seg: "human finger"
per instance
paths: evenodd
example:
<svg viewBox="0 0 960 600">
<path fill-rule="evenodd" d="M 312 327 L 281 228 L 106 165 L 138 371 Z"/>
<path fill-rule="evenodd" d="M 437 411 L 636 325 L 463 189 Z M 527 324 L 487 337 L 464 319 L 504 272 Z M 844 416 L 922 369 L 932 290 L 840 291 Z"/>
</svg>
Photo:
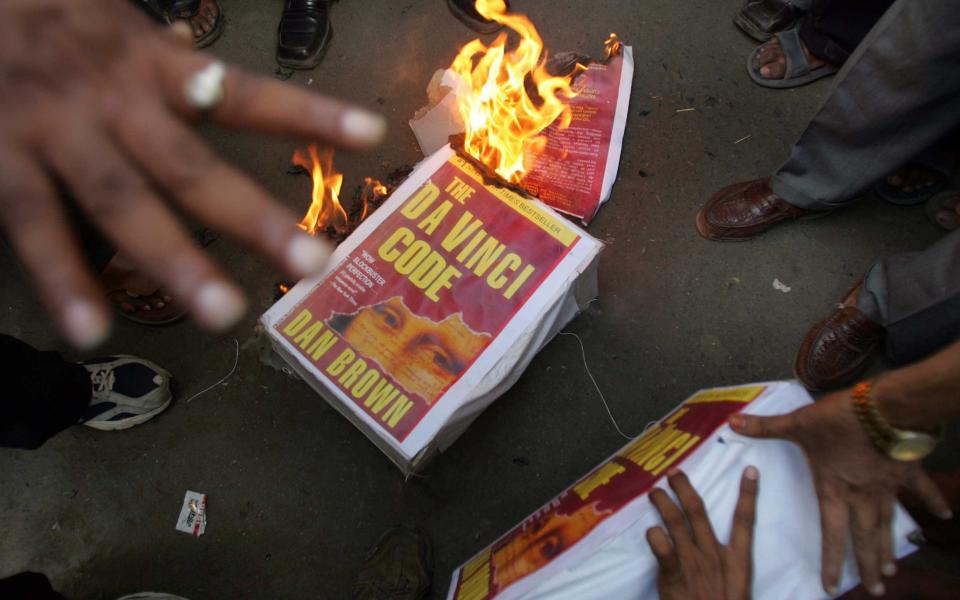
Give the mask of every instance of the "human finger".
<svg viewBox="0 0 960 600">
<path fill-rule="evenodd" d="M 93 348 L 103 342 L 109 334 L 110 320 L 102 295 L 93 281 L 81 256 L 80 249 L 68 224 L 67 216 L 48 177 L 32 158 L 11 149 L 0 149 L 0 222 L 13 249 L 31 275 L 43 303 L 57 321 L 70 342 L 81 349 Z"/>
<path fill-rule="evenodd" d="M 678 470 L 668 475 L 668 482 L 679 500 L 693 533 L 697 546 L 715 557 L 719 558 L 719 544 L 714 533 L 703 503 L 701 498 L 693 487 L 684 473 Z"/>
<path fill-rule="evenodd" d="M 365 148 L 380 143 L 386 132 L 386 120 L 381 116 L 364 109 L 273 79 L 253 76 L 230 66 L 224 76 L 222 101 L 206 115 L 219 124 L 311 140 L 320 139 L 342 146 L 357 148 Z M 211 64 L 211 58 L 200 52 L 158 52 L 157 67 L 163 75 L 165 97 L 181 114 L 199 116 L 198 111 L 187 102 L 184 90 L 187 80 Z"/>
<path fill-rule="evenodd" d="M 202 325 L 212 330 L 224 330 L 234 325 L 244 314 L 247 303 L 239 290 L 193 245 L 177 222 L 136 169 L 101 132 L 79 123 L 73 130 L 65 131 L 59 143 L 44 145 L 44 152 L 47 159 L 77 196 L 78 201 L 90 218 L 143 273 L 164 286 L 185 305 L 190 306 L 193 314 Z"/>
<path fill-rule="evenodd" d="M 664 530 L 660 527 L 654 527 L 647 530 L 646 537 L 649 545 L 658 563 L 660 570 L 660 575 L 669 578 L 679 571 L 679 562 L 673 545 Z"/>
<path fill-rule="evenodd" d="M 668 495 L 664 490 L 658 488 L 649 493 L 649 498 L 656 508 L 679 555 L 683 556 L 695 550 L 695 544 L 685 518 L 681 510 Z"/>
<path fill-rule="evenodd" d="M 855 557 L 863 586 L 871 595 L 881 596 L 885 591 L 880 572 L 880 536 L 879 505 L 876 497 L 866 493 L 858 493 L 852 497 L 850 506 L 851 516 L 851 533 Z"/>
<path fill-rule="evenodd" d="M 759 472 L 756 467 L 750 466 L 745 469 L 741 477 L 739 497 L 734 512 L 729 546 L 735 557 L 749 564 L 752 560 L 752 549 L 758 491 Z"/>
<path fill-rule="evenodd" d="M 794 413 L 771 416 L 757 416 L 738 413 L 730 417 L 729 424 L 736 433 L 750 437 L 759 438 L 773 438 L 792 439 L 795 422 Z"/>
<path fill-rule="evenodd" d="M 195 32 L 187 21 L 178 18 L 167 30 L 168 36 L 172 38 L 176 44 L 185 49 L 193 49 Z"/>
<path fill-rule="evenodd" d="M 892 526 L 895 500 L 893 497 L 886 497 L 880 500 L 880 513 L 879 517 L 880 535 L 879 541 L 880 547 L 879 555 L 882 574 L 887 577 L 892 577 L 897 573 L 896 560 L 893 549 L 894 545 Z"/>
<path fill-rule="evenodd" d="M 820 513 L 822 544 L 821 574 L 824 590 L 831 596 L 836 595 L 849 532 L 849 508 L 845 502 L 824 484 L 818 483 L 817 489 Z"/>
<path fill-rule="evenodd" d="M 160 106 L 144 102 L 140 108 L 118 118 L 114 126 L 123 146 L 164 192 L 198 220 L 251 246 L 270 258 L 294 277 L 301 278 L 314 275 L 325 267 L 332 252 L 331 246 L 298 229 L 296 217 L 247 176 L 220 159 L 191 131 Z"/>
<path fill-rule="evenodd" d="M 919 499 L 930 513 L 944 520 L 949 520 L 953 518 L 953 514 L 949 504 L 943 494 L 931 478 L 917 465 L 913 469 L 906 483 L 906 488 Z"/>
</svg>

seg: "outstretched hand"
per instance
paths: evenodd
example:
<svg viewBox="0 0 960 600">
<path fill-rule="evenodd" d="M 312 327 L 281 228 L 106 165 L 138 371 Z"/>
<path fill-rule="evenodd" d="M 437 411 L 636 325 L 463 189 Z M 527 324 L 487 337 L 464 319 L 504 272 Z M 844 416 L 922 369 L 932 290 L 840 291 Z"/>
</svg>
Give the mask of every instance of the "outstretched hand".
<svg viewBox="0 0 960 600">
<path fill-rule="evenodd" d="M 222 161 L 188 126 L 202 115 L 221 125 L 357 147 L 378 143 L 386 127 L 381 117 L 278 81 L 250 76 L 232 68 L 227 71 L 222 102 L 204 115 L 185 100 L 186 80 L 212 62 L 212 58 L 183 47 L 174 35 L 153 25 L 126 0 L 3 0 L 0 9 L 0 225 L 35 282 L 41 298 L 72 342 L 84 348 L 97 344 L 109 334 L 109 318 L 103 295 L 86 269 L 57 187 L 71 191 L 80 209 L 131 262 L 187 306 L 202 325 L 215 330 L 232 326 L 245 311 L 245 300 L 238 288 L 191 243 L 174 214 L 174 207 L 254 247 L 296 278 L 321 270 L 330 252 L 325 245 L 296 229 L 296 217 L 247 176 Z"/>
<path fill-rule="evenodd" d="M 848 537 L 852 537 L 854 551 L 863 585 L 872 595 L 881 595 L 885 592 L 881 575 L 892 576 L 896 571 L 892 532 L 893 514 L 898 488 L 910 489 L 935 514 L 950 518 L 949 508 L 941 493 L 917 462 L 900 462 L 879 452 L 862 428 L 855 415 L 850 390 L 826 395 L 817 402 L 785 415 L 764 417 L 739 414 L 730 418 L 730 425 L 736 433 L 759 438 L 780 438 L 794 442 L 802 448 L 810 466 L 818 498 L 822 533 L 822 583 L 827 594 L 836 595 Z"/>
<path fill-rule="evenodd" d="M 650 493 L 650 499 L 660 514 L 666 528 L 654 527 L 647 531 L 647 540 L 658 562 L 658 592 L 661 600 L 745 600 L 751 598 L 752 570 L 752 546 L 759 472 L 753 467 L 748 467 L 741 476 L 740 494 L 734 513 L 729 546 L 722 546 L 716 538 L 701 498 L 682 472 L 670 474 L 668 481 L 681 503 L 678 507 L 664 491 L 659 488 Z"/>
</svg>

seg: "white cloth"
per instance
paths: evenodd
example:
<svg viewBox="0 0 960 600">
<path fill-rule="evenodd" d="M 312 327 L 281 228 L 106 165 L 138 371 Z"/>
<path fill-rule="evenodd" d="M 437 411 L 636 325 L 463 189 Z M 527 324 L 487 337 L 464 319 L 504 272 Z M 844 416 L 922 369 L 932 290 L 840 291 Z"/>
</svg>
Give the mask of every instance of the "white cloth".
<svg viewBox="0 0 960 600">
<path fill-rule="evenodd" d="M 754 549 L 753 599 L 759 600 L 801 600 L 827 598 L 820 581 L 821 539 L 818 505 L 809 470 L 800 448 L 786 441 L 750 439 L 736 434 L 725 423 L 680 465 L 702 497 L 719 541 L 728 542 L 733 512 L 739 493 L 740 474 L 749 464 L 760 470 Z M 503 599 L 595 600 L 656 598 L 657 563 L 646 542 L 646 530 L 660 523 L 659 516 L 645 494 L 626 505 L 553 562 L 512 585 L 496 597 Z M 785 414 L 812 401 L 808 393 L 796 382 L 770 383 L 765 392 L 744 409 L 743 413 L 760 415 Z M 905 537 L 916 525 L 898 505 L 894 525 L 896 556 L 901 557 L 915 550 Z M 848 591 L 859 582 L 851 549 L 846 560 L 840 590 Z M 670 492 L 664 478 L 657 484 Z"/>
</svg>

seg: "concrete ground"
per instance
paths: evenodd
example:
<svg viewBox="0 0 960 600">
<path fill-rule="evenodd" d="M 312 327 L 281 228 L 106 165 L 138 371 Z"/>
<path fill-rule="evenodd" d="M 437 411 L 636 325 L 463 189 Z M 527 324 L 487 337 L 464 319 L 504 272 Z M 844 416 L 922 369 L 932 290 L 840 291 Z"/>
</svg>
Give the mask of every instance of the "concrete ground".
<svg viewBox="0 0 960 600">
<path fill-rule="evenodd" d="M 0 575 L 27 569 L 47 572 L 58 587 L 75 599 L 111 598 L 142 589 L 167 590 L 196 600 L 234 598 L 345 598 L 366 550 L 386 528 L 399 522 L 423 528 L 435 542 L 436 574 L 432 598 L 444 598 L 452 569 L 621 446 L 584 369 L 575 339 L 558 337 L 535 359 L 517 385 L 482 415 L 464 436 L 421 477 L 405 483 L 397 470 L 365 437 L 303 384 L 263 364 L 251 344 L 255 317 L 272 303 L 275 274 L 269 265 L 225 239 L 208 248 L 249 290 L 255 311 L 235 334 L 241 346 L 238 370 L 228 383 L 190 402 L 181 402 L 147 425 L 115 434 L 72 427 L 35 452 L 0 451 Z M 635 433 L 700 387 L 791 377 L 791 362 L 800 338 L 880 255 L 923 248 L 940 235 L 919 209 L 894 207 L 871 198 L 825 219 L 783 227 L 751 243 L 720 245 L 697 237 L 692 218 L 705 197 L 721 186 L 772 172 L 830 88 L 828 80 L 794 91 L 768 91 L 750 83 L 743 67 L 753 43 L 730 24 L 739 0 L 513 0 L 514 8 L 533 17 L 550 49 L 595 51 L 612 30 L 635 47 L 638 64 L 620 174 L 612 199 L 589 230 L 608 244 L 600 269 L 600 299 L 568 328 L 582 337 L 591 367 L 623 429 Z M 291 83 L 381 110 L 390 119 L 390 140 L 370 154 L 339 153 L 336 160 L 350 189 L 366 175 L 381 175 L 421 157 L 406 121 L 425 101 L 426 82 L 474 35 L 450 16 L 442 0 L 347 0 L 333 6 L 334 38 L 322 65 L 292 78 Z M 137 353 L 167 366 L 179 379 L 181 400 L 222 378 L 234 363 L 234 337 L 215 338 L 188 324 L 149 330 L 120 320 L 105 351 Z M 210 129 L 203 132 L 215 147 L 298 212 L 307 206 L 308 180 L 285 175 L 294 142 Z M 222 0 L 229 23 L 212 53 L 270 77 L 281 1 Z M 8 251 L 1 257 L 0 330 L 43 348 L 65 349 Z M 198 540 L 173 530 L 187 488 L 210 494 L 208 534 Z M 774 278 L 792 288 L 788 294 L 773 288 Z"/>
</svg>

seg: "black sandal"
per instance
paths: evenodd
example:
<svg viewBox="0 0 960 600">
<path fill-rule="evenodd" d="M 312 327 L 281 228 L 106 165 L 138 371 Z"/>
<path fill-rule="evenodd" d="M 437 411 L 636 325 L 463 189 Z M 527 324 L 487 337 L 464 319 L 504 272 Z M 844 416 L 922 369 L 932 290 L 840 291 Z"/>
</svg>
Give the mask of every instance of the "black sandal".
<svg viewBox="0 0 960 600">
<path fill-rule="evenodd" d="M 169 20 L 178 19 L 188 19 L 196 14 L 201 4 L 201 0 L 162 0 L 160 3 L 163 11 Z"/>
<path fill-rule="evenodd" d="M 279 36 L 276 60 L 282 66 L 293 69 L 309 69 L 315 67 L 321 61 L 332 32 L 329 16 L 329 0 L 286 0 L 279 27 Z"/>
</svg>

